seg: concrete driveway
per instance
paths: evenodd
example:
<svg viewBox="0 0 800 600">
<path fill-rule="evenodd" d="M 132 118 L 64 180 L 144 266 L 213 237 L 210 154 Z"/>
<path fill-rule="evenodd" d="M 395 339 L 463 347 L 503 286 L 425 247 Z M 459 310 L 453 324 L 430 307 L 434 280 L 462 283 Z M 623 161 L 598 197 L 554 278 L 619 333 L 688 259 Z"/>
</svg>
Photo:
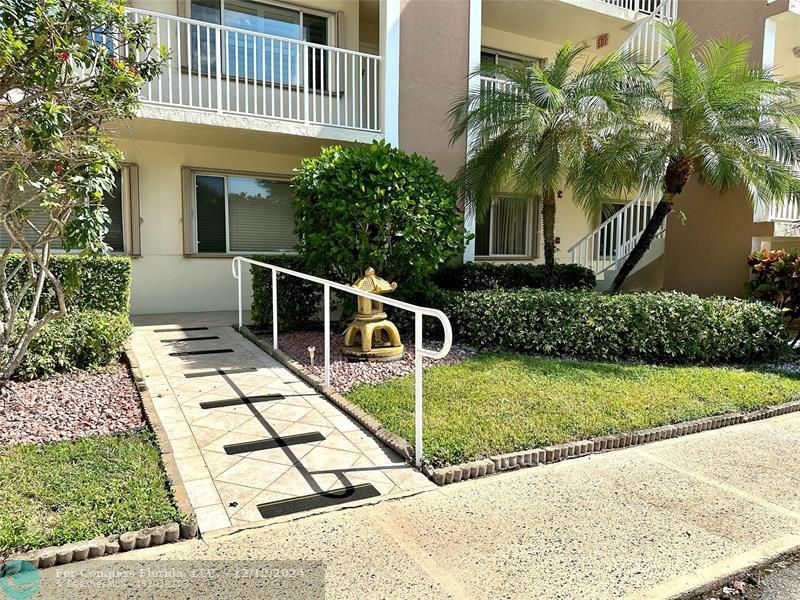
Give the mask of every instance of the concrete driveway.
<svg viewBox="0 0 800 600">
<path fill-rule="evenodd" d="M 218 561 L 279 560 L 324 561 L 324 597 L 335 599 L 510 598 L 545 599 L 669 598 L 800 545 L 800 415 L 794 414 L 652 444 L 448 486 L 400 498 L 377 500 L 374 504 L 284 520 L 249 529 L 224 530 L 195 541 L 133 552 L 113 560 L 105 559 L 42 571 L 41 598 L 63 596 L 55 581 L 79 570 L 174 564 L 160 561 L 179 560 L 185 564 L 226 566 Z M 228 574 L 211 583 L 182 588 L 180 597 L 269 598 L 266 589 Z M 153 597 L 132 586 L 119 596 L 98 587 L 96 597 Z M 321 592 L 308 590 L 304 597 L 322 597 Z"/>
</svg>

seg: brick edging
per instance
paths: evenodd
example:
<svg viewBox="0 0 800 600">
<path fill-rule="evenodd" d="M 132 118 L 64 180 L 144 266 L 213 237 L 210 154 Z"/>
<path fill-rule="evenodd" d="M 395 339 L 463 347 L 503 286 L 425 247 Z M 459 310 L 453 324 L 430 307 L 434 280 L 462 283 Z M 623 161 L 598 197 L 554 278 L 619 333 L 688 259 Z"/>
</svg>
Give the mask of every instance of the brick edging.
<svg viewBox="0 0 800 600">
<path fill-rule="evenodd" d="M 673 438 L 741 423 L 756 421 L 788 413 L 800 411 L 800 400 L 745 413 L 733 413 L 703 418 L 682 423 L 563 443 L 540 448 L 496 455 L 474 461 L 439 468 L 423 467 L 423 473 L 439 486 L 486 476 L 498 472 L 553 463 L 572 458 Z M 301 364 L 281 351 L 273 348 L 253 333 L 247 326 L 243 326 L 241 332 L 245 337 L 280 362 L 296 375 L 348 414 L 409 462 L 413 459 L 414 448 L 405 440 L 387 430 L 380 421 L 349 401 L 333 389 L 325 387 L 320 380 Z"/>
<path fill-rule="evenodd" d="M 128 340 L 124 345 L 124 356 L 131 370 L 135 385 L 139 393 L 146 420 L 155 434 L 160 451 L 166 477 L 178 509 L 185 520 L 182 526 L 193 527 L 195 532 L 191 537 L 197 535 L 196 517 L 178 469 L 170 442 L 167 434 L 163 427 L 154 405 L 138 360 Z"/>
<path fill-rule="evenodd" d="M 172 523 L 124 533 L 98 537 L 91 540 L 44 548 L 10 556 L 8 560 L 23 560 L 31 563 L 35 568 L 40 569 L 82 561 L 92 558 L 112 555 L 132 550 L 176 542 L 182 539 L 190 539 L 197 536 L 197 525 L 192 523 Z"/>
<path fill-rule="evenodd" d="M 438 485 L 444 485 L 488 475 L 498 472 L 554 463 L 564 460 L 622 448 L 635 446 L 743 423 L 751 422 L 785 414 L 800 411 L 800 400 L 791 402 L 746 413 L 732 413 L 704 418 L 673 425 L 667 425 L 643 430 L 562 443 L 540 448 L 496 455 L 480 460 L 434 469 L 425 469 L 426 474 Z"/>
<path fill-rule="evenodd" d="M 407 461 L 413 460 L 414 448 L 404 439 L 386 429 L 380 421 L 349 401 L 343 396 L 331 388 L 326 386 L 314 375 L 300 363 L 278 349 L 273 348 L 262 340 L 244 324 L 239 332 L 250 341 L 281 363 L 293 373 L 368 430 L 382 442 L 391 448 Z"/>
</svg>

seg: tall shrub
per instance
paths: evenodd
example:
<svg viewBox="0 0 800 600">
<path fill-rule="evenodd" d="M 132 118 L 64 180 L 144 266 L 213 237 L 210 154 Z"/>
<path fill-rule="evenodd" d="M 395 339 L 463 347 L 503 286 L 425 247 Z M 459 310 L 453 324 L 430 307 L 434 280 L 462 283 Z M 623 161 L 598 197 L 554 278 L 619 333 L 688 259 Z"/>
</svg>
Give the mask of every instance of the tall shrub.
<svg viewBox="0 0 800 600">
<path fill-rule="evenodd" d="M 309 270 L 328 273 L 342 282 L 352 282 L 371 266 L 384 278 L 398 282 L 400 293 L 410 293 L 425 286 L 430 276 L 451 258 L 462 253 L 469 238 L 464 231 L 462 218 L 458 212 L 455 187 L 441 176 L 434 162 L 416 154 L 408 154 L 383 142 L 375 142 L 370 145 L 361 144 L 349 147 L 334 146 L 324 148 L 319 156 L 305 159 L 293 180 L 295 220 L 300 252 Z"/>
</svg>

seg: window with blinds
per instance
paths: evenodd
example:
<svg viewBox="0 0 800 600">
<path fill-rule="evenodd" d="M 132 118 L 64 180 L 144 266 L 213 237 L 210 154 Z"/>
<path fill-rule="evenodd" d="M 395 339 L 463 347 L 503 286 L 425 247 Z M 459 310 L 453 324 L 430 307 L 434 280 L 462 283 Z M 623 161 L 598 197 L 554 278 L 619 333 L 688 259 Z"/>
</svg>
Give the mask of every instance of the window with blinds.
<svg viewBox="0 0 800 600">
<path fill-rule="evenodd" d="M 105 194 L 102 201 L 111 220 L 107 225 L 107 232 L 104 239 L 113 252 L 121 253 L 125 251 L 125 245 L 123 195 L 123 180 L 122 171 L 118 170 L 115 173 L 115 181 L 113 190 Z M 47 225 L 49 218 L 46 212 L 36 207 L 31 207 L 31 213 L 29 220 L 31 225 L 24 229 L 24 239 L 29 243 L 34 244 L 38 238 L 40 230 Z M 4 227 L 0 227 L 0 248 L 6 248 L 10 239 Z M 55 240 L 51 245 L 51 249 L 60 250 L 62 245 L 60 240 Z"/>
<path fill-rule="evenodd" d="M 291 190 L 288 182 L 255 176 L 194 173 L 194 224 L 196 252 L 200 254 L 215 253 L 285 253 L 294 251 L 296 243 Z"/>
</svg>

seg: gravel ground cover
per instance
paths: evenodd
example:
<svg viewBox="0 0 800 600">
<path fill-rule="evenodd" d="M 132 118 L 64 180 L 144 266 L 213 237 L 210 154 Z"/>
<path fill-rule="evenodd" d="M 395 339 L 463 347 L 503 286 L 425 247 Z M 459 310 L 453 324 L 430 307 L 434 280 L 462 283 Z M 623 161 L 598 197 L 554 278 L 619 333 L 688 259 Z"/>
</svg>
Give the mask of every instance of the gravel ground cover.
<svg viewBox="0 0 800 600">
<path fill-rule="evenodd" d="M 350 362 L 341 353 L 343 342 L 342 336 L 333 334 L 331 338 L 331 386 L 340 393 L 345 393 L 360 384 L 374 384 L 390 379 L 400 377 L 414 372 L 414 360 L 413 339 L 403 339 L 407 349 L 400 360 L 389 362 Z M 324 339 L 322 331 L 303 331 L 279 334 L 278 347 L 284 352 L 299 362 L 321 379 L 324 375 Z M 457 364 L 475 353 L 465 346 L 454 345 L 448 357 L 438 360 L 423 358 L 423 366 Z M 308 347 L 315 347 L 315 365 L 310 366 Z M 433 341 L 427 341 L 424 347 L 433 349 L 441 347 L 440 343 Z M 265 339 L 271 340 L 270 335 L 261 335 Z"/>
<path fill-rule="evenodd" d="M 28 382 L 11 382 L 0 394 L 0 446 L 27 443 L 37 444 L 72 439 L 78 437 L 122 432 L 142 428 L 145 424 L 138 393 L 126 365 L 121 363 L 101 370 L 70 373 Z"/>
</svg>

